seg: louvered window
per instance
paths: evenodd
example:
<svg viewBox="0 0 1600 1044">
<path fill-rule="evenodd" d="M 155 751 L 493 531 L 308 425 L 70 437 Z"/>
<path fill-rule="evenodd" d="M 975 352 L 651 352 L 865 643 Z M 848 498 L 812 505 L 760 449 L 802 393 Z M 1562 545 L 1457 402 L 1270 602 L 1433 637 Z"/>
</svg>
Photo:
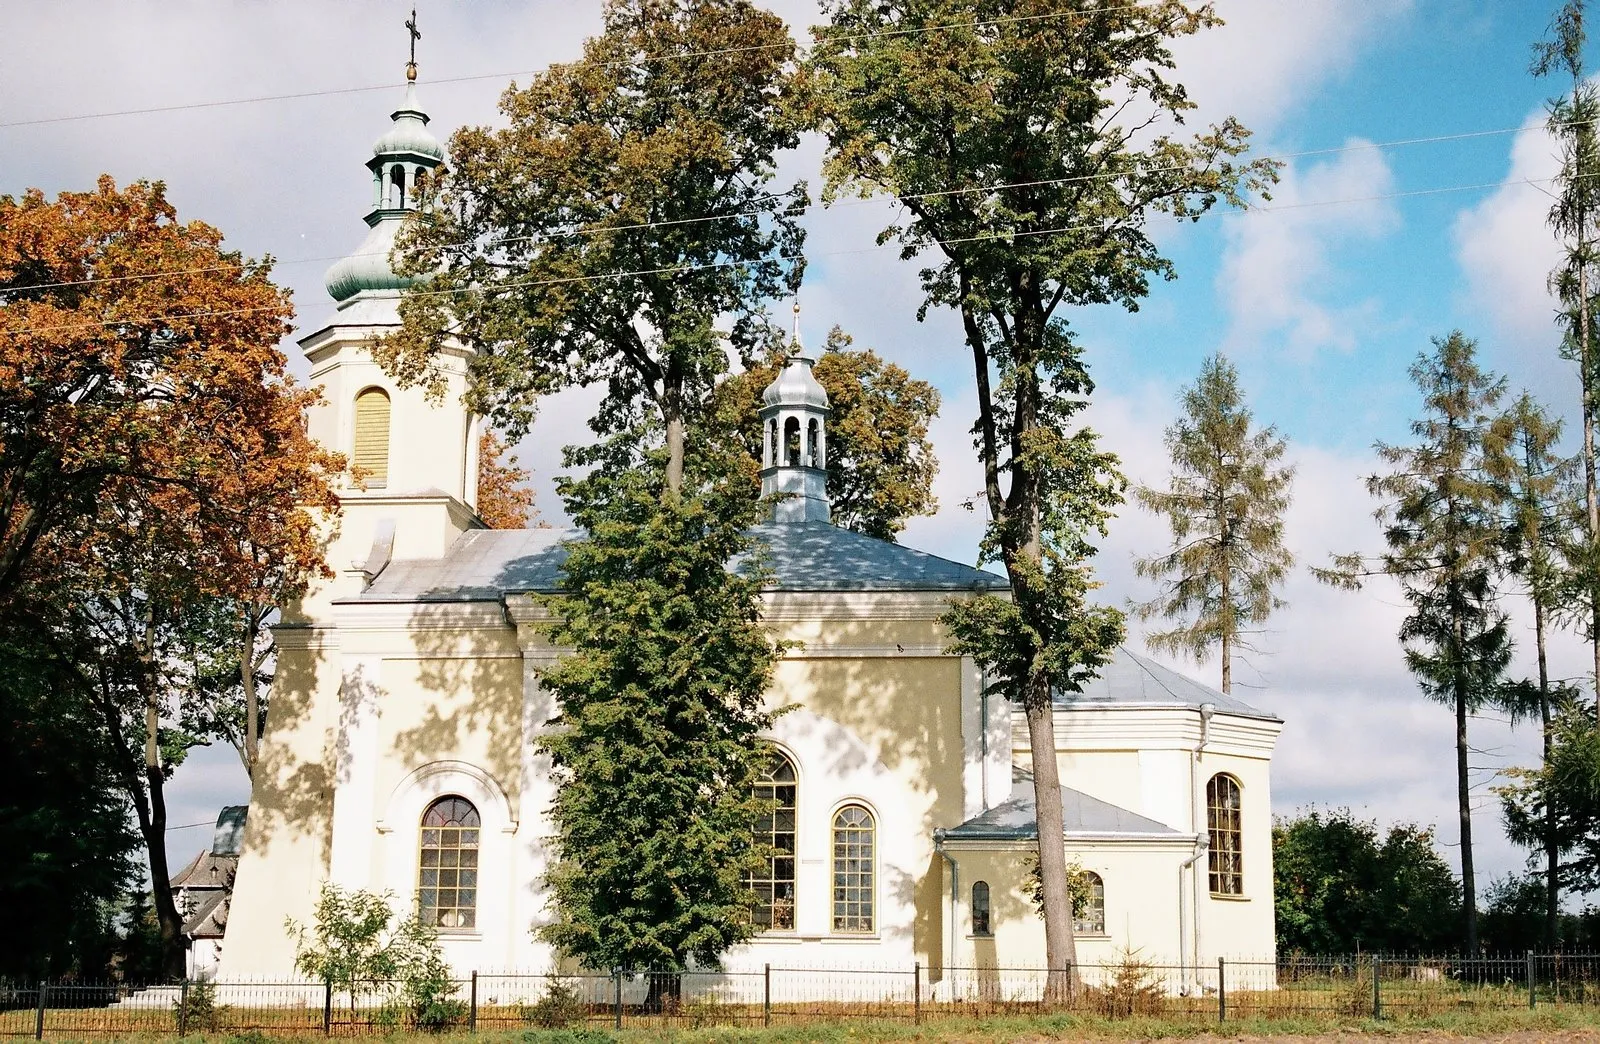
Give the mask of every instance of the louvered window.
<svg viewBox="0 0 1600 1044">
<path fill-rule="evenodd" d="M 366 486 L 370 488 L 383 488 L 387 486 L 389 454 L 390 399 L 382 389 L 370 388 L 358 394 L 355 405 L 355 429 L 352 464 L 363 475 Z"/>
</svg>

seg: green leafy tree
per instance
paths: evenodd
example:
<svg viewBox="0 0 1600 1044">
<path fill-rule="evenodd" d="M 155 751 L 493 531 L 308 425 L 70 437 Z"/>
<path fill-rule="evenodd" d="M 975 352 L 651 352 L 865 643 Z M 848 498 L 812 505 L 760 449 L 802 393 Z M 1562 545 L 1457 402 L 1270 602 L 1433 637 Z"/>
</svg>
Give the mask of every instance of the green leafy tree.
<svg viewBox="0 0 1600 1044">
<path fill-rule="evenodd" d="M 414 914 L 398 918 L 393 907 L 393 894 L 341 888 L 326 882 L 321 889 L 311 925 L 286 918 L 284 926 L 296 945 L 295 970 L 327 985 L 346 997 L 353 1012 L 364 999 L 375 998 L 401 1005 L 414 1023 L 424 1028 L 439 1029 L 464 1017 L 465 1004 L 451 999 L 456 987 L 438 941 L 437 932 Z"/>
<path fill-rule="evenodd" d="M 827 393 L 832 411 L 827 430 L 827 490 L 835 525 L 886 540 L 893 540 L 911 516 L 931 514 L 938 507 L 931 488 L 938 466 L 927 431 L 940 406 L 938 390 L 870 350 L 852 349 L 850 336 L 836 325 L 812 371 Z M 761 454 L 760 394 L 776 377 L 792 348 L 775 339 L 763 361 L 720 383 L 714 398 L 715 425 L 732 432 L 744 451 L 742 465 L 755 482 Z"/>
<path fill-rule="evenodd" d="M 1594 291 L 1591 275 L 1600 229 L 1600 141 L 1595 127 L 1600 118 L 1600 90 L 1586 78 L 1583 54 L 1587 36 L 1584 22 L 1588 0 L 1565 0 L 1552 21 L 1546 39 L 1535 45 L 1531 71 L 1538 77 L 1564 72 L 1570 79 L 1570 93 L 1548 102 L 1546 126 L 1561 148 L 1561 167 L 1555 182 L 1556 195 L 1547 222 L 1562 242 L 1564 257 L 1550 276 L 1550 286 L 1562 303 L 1563 355 L 1577 363 L 1581 396 L 1582 448 L 1586 545 L 1575 559 L 1588 610 L 1585 626 L 1592 647 L 1597 716 L 1600 712 L 1600 491 L 1596 482 L 1595 414 L 1600 407 L 1600 352 L 1592 317 Z"/>
<path fill-rule="evenodd" d="M 664 497 L 660 452 L 645 465 L 623 466 L 636 453 L 620 442 L 605 448 L 620 457 L 559 486 L 570 516 L 588 535 L 568 545 L 561 595 L 549 598 L 551 643 L 576 650 L 542 672 L 540 684 L 558 700 L 559 716 L 537 742 L 551 758 L 558 789 L 552 805 L 557 859 L 549 875 L 553 920 L 538 929 L 540 936 L 586 966 L 680 971 L 690 961 L 713 966 L 727 949 L 755 935 L 755 894 L 745 883 L 767 854 L 754 841 L 762 806 L 753 787 L 769 756 L 758 736 L 772 721 L 763 701 L 779 647 L 760 624 L 760 569 L 728 569 L 735 557 L 759 555 L 748 530 L 759 506 L 737 473 L 709 480 L 692 473 L 685 495 Z M 651 1004 L 678 993 L 675 975 L 652 979 Z"/>
<path fill-rule="evenodd" d="M 607 0 L 602 34 L 587 41 L 580 61 L 554 66 L 501 98 L 506 129 L 464 128 L 450 139 L 451 168 L 425 191 L 430 203 L 401 239 L 402 271 L 427 277 L 400 306 L 405 326 L 378 350 L 380 361 L 403 381 L 430 381 L 429 361 L 454 341 L 474 347 L 466 402 L 516 442 L 525 432 L 539 395 L 569 386 L 604 382 L 609 394 L 601 415 L 630 414 L 635 402 L 651 403 L 666 438 L 668 490 L 682 485 L 687 420 L 727 366 L 727 346 L 747 354 L 765 326 L 762 303 L 798 283 L 803 235 L 795 219 L 807 200 L 804 185 L 774 190 L 775 156 L 799 142 L 790 102 L 794 43 L 781 19 L 742 0 Z M 715 324 L 732 321 L 726 335 Z"/>
<path fill-rule="evenodd" d="M 1367 479 L 1368 492 L 1385 501 L 1376 513 L 1387 547 L 1375 570 L 1395 578 L 1412 610 L 1399 629 L 1407 664 L 1425 695 L 1454 709 L 1465 946 L 1477 950 L 1476 888 L 1473 864 L 1468 732 L 1469 717 L 1481 706 L 1501 696 L 1512 645 L 1495 584 L 1504 549 L 1503 491 L 1489 476 L 1486 452 L 1494 411 L 1504 392 L 1504 381 L 1477 367 L 1475 343 L 1457 331 L 1434 342 L 1435 351 L 1420 355 L 1409 371 L 1423 398 L 1423 415 L 1411 423 L 1415 445 L 1376 444 L 1377 453 L 1393 470 Z M 1339 556 L 1333 568 L 1316 572 L 1325 581 L 1358 588 L 1367 567 L 1359 555 Z"/>
<path fill-rule="evenodd" d="M 139 837 L 130 829 L 128 799 L 109 777 L 113 759 L 94 711 L 73 679 L 33 637 L 34 626 L 27 621 L 8 618 L 0 626 L 0 798 L 0 836 L 11 840 L 0 848 L 0 902 L 7 911 L 6 945 L 0 949 L 0 979 L 25 979 L 72 974 L 90 978 L 105 976 L 117 941 L 113 920 L 127 886 L 137 876 L 133 856 Z"/>
<path fill-rule="evenodd" d="M 1585 893 L 1600 889 L 1600 729 L 1589 710 L 1572 700 L 1558 703 L 1543 764 L 1539 768 L 1509 770 L 1510 781 L 1498 788 L 1509 838 L 1515 843 L 1535 851 L 1543 851 L 1553 833 L 1559 854 L 1558 885 L 1563 891 Z"/>
<path fill-rule="evenodd" d="M 1163 582 L 1160 595 L 1133 608 L 1140 620 L 1190 618 L 1176 627 L 1147 635 L 1146 641 L 1156 650 L 1186 654 L 1203 662 L 1215 647 L 1220 655 L 1221 691 L 1232 692 L 1232 658 L 1235 650 L 1252 650 L 1250 625 L 1260 625 L 1286 603 L 1276 595 L 1294 561 L 1283 542 L 1283 514 L 1288 508 L 1295 467 L 1280 464 L 1287 446 L 1274 427 L 1252 429 L 1253 417 L 1238 387 L 1237 370 L 1219 354 L 1206 360 L 1196 383 L 1181 393 L 1185 416 L 1165 431 L 1173 469 L 1168 490 L 1139 486 L 1133 493 L 1138 504 L 1168 519 L 1174 541 L 1170 552 L 1136 560 L 1138 575 Z"/>
<path fill-rule="evenodd" d="M 1051 990 L 1064 991 L 1074 958 L 1051 698 L 1076 691 L 1104 664 L 1123 635 L 1122 613 L 1093 603 L 1089 557 L 1125 487 L 1116 462 L 1079 418 L 1092 388 L 1079 344 L 1063 314 L 1073 306 L 1112 304 L 1135 310 L 1155 277 L 1170 278 L 1174 270 L 1147 232 L 1153 214 L 1194 220 L 1220 202 L 1243 203 L 1243 192 L 1273 176 L 1269 163 L 1238 164 L 1248 133 L 1233 119 L 1190 138 L 1172 133 L 1194 104 L 1173 77 L 1170 43 L 1216 23 L 1212 9 L 1171 0 L 1141 5 L 1068 5 L 1042 0 L 829 0 L 808 68 L 809 94 L 827 142 L 828 199 L 845 192 L 891 195 L 902 217 L 880 235 L 899 239 L 905 258 L 927 254 L 922 309 L 956 308 L 973 362 L 978 415 L 973 428 L 989 522 L 980 554 L 1007 569 L 1012 598 L 980 598 L 955 605 L 947 618 L 956 650 L 976 658 L 1002 693 L 1024 709 L 1033 751 Z"/>
<path fill-rule="evenodd" d="M 1277 945 L 1280 953 L 1338 954 L 1362 951 L 1412 952 L 1450 949 L 1459 944 L 1460 895 L 1454 875 L 1436 849 L 1432 830 L 1400 823 L 1381 835 L 1375 822 L 1357 820 L 1349 810 L 1313 811 L 1275 822 L 1272 834 Z"/>
<path fill-rule="evenodd" d="M 1521 581 L 1533 612 L 1537 670 L 1537 679 L 1509 686 L 1500 702 L 1517 718 L 1534 717 L 1541 726 L 1544 760 L 1549 760 L 1553 738 L 1553 715 L 1558 702 L 1573 697 L 1569 686 L 1551 682 L 1548 664 L 1548 633 L 1553 621 L 1565 608 L 1572 575 L 1566 567 L 1566 556 L 1582 542 L 1574 540 L 1571 481 L 1573 462 L 1556 453 L 1563 425 L 1525 392 L 1491 427 L 1486 446 L 1486 463 L 1490 476 L 1502 487 L 1506 513 L 1507 568 Z M 1541 845 L 1545 859 L 1545 945 L 1553 947 L 1557 938 L 1560 888 L 1558 875 L 1559 849 L 1554 806 L 1545 805 L 1545 836 Z"/>
</svg>

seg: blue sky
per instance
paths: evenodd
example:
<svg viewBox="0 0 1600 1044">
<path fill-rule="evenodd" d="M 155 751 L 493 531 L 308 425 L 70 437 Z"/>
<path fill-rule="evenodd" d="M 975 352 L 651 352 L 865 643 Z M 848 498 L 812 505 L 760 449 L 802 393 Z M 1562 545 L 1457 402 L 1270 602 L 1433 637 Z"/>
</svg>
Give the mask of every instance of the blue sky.
<svg viewBox="0 0 1600 1044">
<path fill-rule="evenodd" d="M 1234 358 L 1258 416 L 1288 436 L 1300 473 L 1288 539 L 1303 561 L 1376 544 L 1362 477 L 1373 469 L 1373 439 L 1402 440 L 1416 400 L 1405 369 L 1430 338 L 1459 327 L 1480 340 L 1484 361 L 1570 416 L 1576 403 L 1575 376 L 1557 357 L 1544 278 L 1556 251 L 1542 220 L 1548 201 L 1539 184 L 1460 189 L 1552 175 L 1554 153 L 1534 123 L 1557 84 L 1528 76 L 1530 45 L 1544 30 L 1555 0 L 1484 4 L 1444 0 L 1217 0 L 1227 26 L 1181 44 L 1179 74 L 1201 106 L 1196 123 L 1234 113 L 1256 132 L 1257 154 L 1290 157 L 1271 209 L 1158 229 L 1181 278 L 1158 286 L 1137 315 L 1099 308 L 1074 317 L 1100 384 L 1091 417 L 1136 480 L 1162 481 L 1162 429 L 1173 420 L 1175 395 L 1212 350 Z M 274 253 L 309 332 L 332 310 L 320 282 L 329 261 L 359 244 L 369 183 L 361 165 L 399 97 L 407 2 L 32 2 L 0 0 L 9 46 L 0 81 L 0 191 L 86 189 L 98 174 L 166 179 L 182 215 L 214 222 L 247 254 Z M 1455 841 L 1450 714 L 1418 697 L 1393 638 L 1403 611 L 1396 592 L 1380 583 L 1355 596 L 1317 587 L 1301 571 L 1286 588 L 1290 603 L 1249 661 L 1240 695 L 1280 714 L 1288 722 L 1274 771 L 1275 804 L 1283 813 L 1309 804 L 1346 805 L 1377 819 L 1438 823 L 1443 843 Z M 906 543 L 971 561 L 980 521 L 959 506 L 978 486 L 965 433 L 972 419 L 971 374 L 949 315 L 916 324 L 915 267 L 870 247 L 885 210 L 867 204 L 812 215 L 812 264 L 803 296 L 806 337 L 818 342 L 834 322 L 941 388 L 947 405 L 935 429 L 942 511 L 909 527 Z M 421 0 L 422 98 L 442 136 L 457 124 L 491 122 L 503 76 L 571 57 L 599 21 L 595 3 Z M 1479 865 L 1497 875 L 1522 863 L 1501 835 L 1491 787 L 1498 769 L 1532 759 L 1536 737 L 1488 719 L 1473 723 Z M 172 788 L 175 822 L 202 821 L 248 792 L 231 752 L 207 750 L 179 771 Z M 523 449 L 548 518 L 560 508 L 550 488 L 562 439 L 595 399 L 582 390 L 552 399 Z M 1117 521 L 1099 559 L 1110 602 L 1148 594 L 1131 575 L 1130 556 L 1158 551 L 1167 538 L 1159 522 L 1131 510 Z M 9 127 L 20 120 L 375 85 L 385 90 Z M 810 141 L 784 167 L 817 185 L 818 144 Z M 802 29 L 816 18 L 809 2 L 781 0 L 773 8 Z M 1570 639 L 1557 647 L 1557 671 L 1580 673 L 1582 652 Z M 184 858 L 201 846 L 204 830 L 174 832 L 171 851 Z M 1466 133 L 1477 137 L 1385 148 L 1360 145 Z M 1183 665 L 1183 670 L 1212 681 L 1215 665 Z"/>
</svg>

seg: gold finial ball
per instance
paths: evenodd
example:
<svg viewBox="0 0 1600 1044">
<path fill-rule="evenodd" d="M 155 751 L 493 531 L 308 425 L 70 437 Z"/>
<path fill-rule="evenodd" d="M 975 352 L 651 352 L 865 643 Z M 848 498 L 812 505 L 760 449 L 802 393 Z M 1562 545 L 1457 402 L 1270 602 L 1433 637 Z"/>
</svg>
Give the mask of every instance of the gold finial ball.
<svg viewBox="0 0 1600 1044">
<path fill-rule="evenodd" d="M 800 312 L 800 304 L 796 300 L 792 307 L 792 311 L 797 316 Z"/>
<path fill-rule="evenodd" d="M 406 78 L 408 82 L 414 82 L 417 77 L 417 66 L 415 62 L 407 62 L 406 69 Z"/>
</svg>

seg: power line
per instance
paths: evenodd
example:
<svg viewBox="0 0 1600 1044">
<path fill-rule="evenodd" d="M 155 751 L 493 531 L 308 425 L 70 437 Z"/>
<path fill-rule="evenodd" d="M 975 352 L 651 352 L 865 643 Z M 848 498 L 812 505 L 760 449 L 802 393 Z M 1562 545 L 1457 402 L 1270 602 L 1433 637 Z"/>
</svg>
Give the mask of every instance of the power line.
<svg viewBox="0 0 1600 1044">
<path fill-rule="evenodd" d="M 1529 179 L 1525 178 L 1319 201 L 1219 212 L 1218 217 L 1238 217 L 1313 207 L 1377 201 L 1548 182 L 1556 179 Z M 678 265 L 554 278 L 513 281 L 482 288 L 487 292 L 581 283 L 654 275 L 667 275 L 732 267 L 752 263 L 742 260 Z M 276 305 L 250 308 L 230 309 L 47 326 L 0 329 L 0 333 L 12 336 L 186 319 L 196 319 L 260 313 L 277 310 Z M 927 247 L 942 247 L 974 242 L 1021 239 L 1083 231 L 1103 230 L 1106 226 L 1100 222 L 1024 231 L 1011 231 L 929 241 Z M 772 259 L 780 262 L 865 253 L 897 247 L 893 241 L 866 247 L 834 250 L 811 254 L 803 252 L 779 256 Z M 458 292 L 455 288 L 406 291 L 409 297 L 429 297 L 446 295 Z"/>
<path fill-rule="evenodd" d="M 91 120 L 347 95 L 395 89 L 395 83 L 381 84 L 198 102 L 0 122 L 0 129 L 7 129 Z M 1154 4 L 1131 3 L 1088 11 L 1066 10 L 1033 15 L 1016 16 L 851 34 L 829 35 L 830 42 L 856 42 L 861 40 L 1043 21 L 1063 18 L 1096 16 L 1158 6 Z M 667 54 L 642 55 L 634 58 L 600 63 L 612 67 L 782 49 L 792 46 L 799 53 L 809 49 L 792 38 L 781 43 L 759 44 Z M 447 77 L 428 81 L 430 85 L 507 79 L 524 75 L 538 75 L 550 69 L 541 69 Z"/>
<path fill-rule="evenodd" d="M 1115 179 L 1123 174 L 1099 173 L 939 190 L 913 194 L 837 201 L 823 208 L 824 212 L 845 207 L 1032 188 L 1056 186 L 1086 181 Z M 1284 153 L 1258 158 L 1280 163 L 1302 158 L 1466 140 L 1515 133 L 1530 126 L 1526 125 L 1375 142 L 1359 142 L 1338 146 Z M 742 211 L 725 214 L 632 223 L 601 228 L 577 229 L 495 239 L 490 246 L 522 242 L 552 241 L 571 237 L 606 234 L 764 216 L 767 211 Z M 192 275 L 231 270 L 236 267 L 223 265 L 33 284 L 13 290 L 49 289 L 100 283 L 145 281 L 170 276 Z M 354 257 L 388 256 L 386 251 L 274 260 L 277 266 L 331 262 Z M 1512 181 L 1376 197 L 1371 199 L 1398 198 L 1402 195 L 1425 195 L 1471 188 L 1497 187 L 1518 182 Z M 1316 202 L 1250 208 L 1263 211 L 1287 210 L 1324 204 Z M 1146 169 L 1147 174 L 1188 169 L 1185 165 L 1171 164 Z M 470 245 L 472 240 L 442 244 L 444 248 Z M 1572 126 L 1593 121 L 1579 121 L 1561 126 Z"/>
</svg>

